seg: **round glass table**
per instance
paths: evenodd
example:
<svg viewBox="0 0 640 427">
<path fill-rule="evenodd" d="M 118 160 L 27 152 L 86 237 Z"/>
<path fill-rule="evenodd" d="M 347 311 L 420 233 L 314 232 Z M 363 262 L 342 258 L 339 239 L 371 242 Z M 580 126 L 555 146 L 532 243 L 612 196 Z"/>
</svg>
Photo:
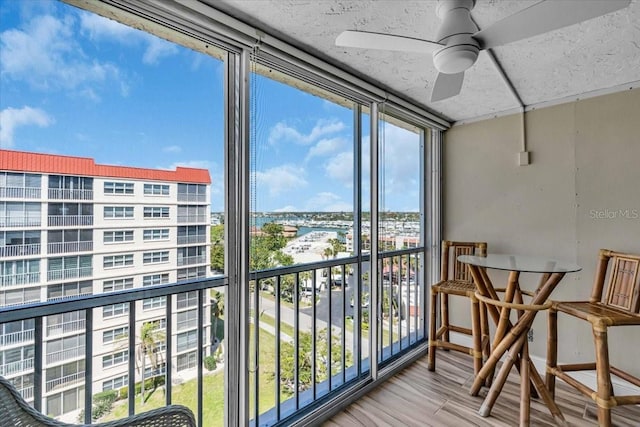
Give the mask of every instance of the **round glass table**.
<svg viewBox="0 0 640 427">
<path fill-rule="evenodd" d="M 511 368 L 516 364 L 521 377 L 520 426 L 528 426 L 530 415 L 530 401 L 532 390 L 540 396 L 559 425 L 566 425 L 566 421 L 547 389 L 543 381 L 529 357 L 527 336 L 537 312 L 548 309 L 551 304 L 549 297 L 566 273 L 576 272 L 582 269 L 578 265 L 549 258 L 502 254 L 489 254 L 485 257 L 466 255 L 457 256 L 457 260 L 468 265 L 476 287 L 476 297 L 486 305 L 488 312 L 496 325 L 496 330 L 491 354 L 474 380 L 470 393 L 476 396 L 487 379 L 493 376 L 498 361 L 509 352 L 498 372 L 478 413 L 485 417 L 490 415 L 492 408 L 504 385 Z M 521 273 L 537 273 L 542 275 L 537 288 L 533 293 L 520 290 L 519 277 Z M 486 269 L 492 269 L 510 271 L 506 289 L 495 289 Z M 517 320 L 512 323 L 510 318 L 512 309 L 517 312 Z M 523 302 L 524 296 L 528 296 L 530 300 L 527 304 Z M 497 294 L 505 291 L 502 300 Z"/>
</svg>

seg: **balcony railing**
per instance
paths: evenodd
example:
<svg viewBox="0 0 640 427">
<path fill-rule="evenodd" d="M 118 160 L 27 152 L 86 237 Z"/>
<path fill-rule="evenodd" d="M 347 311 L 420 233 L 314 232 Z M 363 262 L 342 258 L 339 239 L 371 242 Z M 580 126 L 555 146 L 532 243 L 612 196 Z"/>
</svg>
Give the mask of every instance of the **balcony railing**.
<svg viewBox="0 0 640 427">
<path fill-rule="evenodd" d="M 196 255 L 198 256 L 178 257 L 177 262 L 177 266 L 182 266 L 189 265 L 206 263 L 206 255 Z"/>
<path fill-rule="evenodd" d="M 74 268 L 59 270 L 54 270 L 48 271 L 47 276 L 49 281 L 70 279 L 91 276 L 93 271 L 92 267 L 80 267 L 78 268 Z"/>
<path fill-rule="evenodd" d="M 40 243 L 32 243 L 34 244 L 29 244 L 9 245 L 0 247 L 0 257 L 10 257 L 23 256 L 36 255 L 40 254 L 41 247 Z"/>
<path fill-rule="evenodd" d="M 177 196 L 177 200 L 181 202 L 193 202 L 202 203 L 206 202 L 206 194 L 196 194 L 178 193 Z"/>
<path fill-rule="evenodd" d="M 78 383 L 82 381 L 85 377 L 85 371 L 81 371 L 76 373 L 68 375 L 58 378 L 52 380 L 46 381 L 46 391 L 49 392 L 57 388 L 66 386 Z"/>
<path fill-rule="evenodd" d="M 84 252 L 93 250 L 93 241 L 77 241 L 75 242 L 62 242 L 48 243 L 47 248 L 49 254 L 66 253 Z"/>
<path fill-rule="evenodd" d="M 70 360 L 79 358 L 85 356 L 85 348 L 86 347 L 82 346 L 72 348 L 58 351 L 47 354 L 46 359 L 47 364 L 51 364 L 63 362 Z"/>
<path fill-rule="evenodd" d="M 94 217 L 93 215 L 48 215 L 48 226 L 52 227 L 71 226 L 89 226 L 93 225 L 93 221 Z"/>
<path fill-rule="evenodd" d="M 33 400 L 34 386 L 29 386 L 31 387 L 26 387 L 19 390 L 18 391 L 26 402 L 27 401 Z"/>
<path fill-rule="evenodd" d="M 322 400 L 341 399 L 343 390 L 370 382 L 371 354 L 375 354 L 378 369 L 395 368 L 398 360 L 405 355 L 411 356 L 426 343 L 426 304 L 424 260 L 424 248 L 397 251 L 379 256 L 373 264 L 367 254 L 306 264 L 252 272 L 245 287 L 248 291 L 247 318 L 232 320 L 246 325 L 247 347 L 238 354 L 231 343 L 225 345 L 226 369 L 231 372 L 241 369 L 248 382 L 250 414 L 250 425 L 270 425 L 280 423 L 310 411 Z M 46 316 L 85 310 L 86 321 L 68 322 L 71 328 L 85 328 L 86 334 L 94 337 L 86 341 L 86 346 L 45 355 L 46 344 L 36 342 L 34 371 L 42 370 L 48 364 L 82 358 L 95 365 L 105 354 L 99 338 L 104 328 L 92 320 L 101 307 L 114 304 L 128 304 L 129 310 L 128 326 L 139 328 L 145 312 L 136 309 L 138 302 L 151 298 L 166 297 L 164 318 L 195 325 L 197 344 L 192 352 L 175 354 L 180 340 L 190 340 L 166 322 L 164 359 L 167 363 L 164 396 L 176 398 L 173 384 L 190 382 L 197 395 L 193 408 L 200 425 L 221 425 L 225 420 L 216 418 L 204 402 L 204 395 L 213 382 L 224 390 L 224 376 L 222 372 L 205 375 L 205 359 L 216 348 L 211 331 L 220 329 L 211 315 L 215 303 L 212 288 L 226 287 L 228 278 L 220 276 L 92 295 L 54 302 L 40 302 L 27 307 L 0 308 L 0 314 L 5 322 L 33 319 L 37 329 L 43 327 Z M 117 351 L 129 351 L 128 367 L 122 375 L 128 375 L 128 408 L 135 413 L 141 407 L 134 387 L 142 378 L 138 368 L 138 331 L 120 338 Z M 37 410 L 43 410 L 45 393 L 61 386 L 76 383 L 84 385 L 85 390 L 102 390 L 102 379 L 83 372 L 45 382 L 35 382 L 33 405 Z M 185 312 L 174 309 L 182 301 L 194 302 L 196 322 L 189 318 L 176 318 Z M 89 423 L 91 399 L 84 399 L 85 420 Z M 380 278 L 375 288 L 370 287 L 368 281 L 373 277 Z M 45 332 L 58 332 L 60 325 L 52 325 Z M 378 304 L 370 304 L 370 295 L 377 295 Z M 377 276 L 371 270 L 371 265 L 376 267 Z"/>
<path fill-rule="evenodd" d="M 86 325 L 85 319 L 79 319 L 72 321 L 54 324 L 47 325 L 47 336 L 51 336 L 56 335 L 84 330 Z"/>
<path fill-rule="evenodd" d="M 39 283 L 40 277 L 40 272 L 32 272 L 30 273 L 21 273 L 9 275 L 4 275 L 0 276 L 0 288 L 7 287 L 18 286 L 30 284 L 35 284 Z"/>
<path fill-rule="evenodd" d="M 0 376 L 7 376 L 17 374 L 28 370 L 33 368 L 34 364 L 34 358 L 28 358 L 2 365 L 0 365 Z"/>
<path fill-rule="evenodd" d="M 34 340 L 34 329 L 29 329 L 27 330 L 19 331 L 0 335 L 0 347 L 18 344 L 25 342 L 32 341 Z"/>
<path fill-rule="evenodd" d="M 204 223 L 209 221 L 208 215 L 179 215 L 177 218 L 178 223 Z"/>
<path fill-rule="evenodd" d="M 41 220 L 40 216 L 29 216 L 16 218 L 7 216 L 0 216 L 0 227 L 39 227 L 41 224 Z"/>
<path fill-rule="evenodd" d="M 93 200 L 93 190 L 73 189 L 58 189 L 48 188 L 48 195 L 49 199 L 75 200 Z"/>
<path fill-rule="evenodd" d="M 0 187 L 0 199 L 9 199 L 13 198 L 18 199 L 39 199 L 41 196 L 41 188 L 13 187 Z"/>
<path fill-rule="evenodd" d="M 206 243 L 206 235 L 202 235 L 182 236 L 178 236 L 177 241 L 177 245 L 193 244 Z"/>
</svg>

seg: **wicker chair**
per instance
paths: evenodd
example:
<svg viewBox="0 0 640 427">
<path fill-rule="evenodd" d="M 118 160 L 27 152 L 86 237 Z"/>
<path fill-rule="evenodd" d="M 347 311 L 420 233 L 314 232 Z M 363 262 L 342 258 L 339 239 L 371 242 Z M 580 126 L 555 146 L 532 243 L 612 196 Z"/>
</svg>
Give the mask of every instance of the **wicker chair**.
<svg viewBox="0 0 640 427">
<path fill-rule="evenodd" d="M 555 377 L 559 378 L 594 400 L 598 409 L 598 422 L 600 426 L 611 426 L 611 408 L 618 405 L 640 404 L 640 395 L 614 396 L 611 378 L 612 374 L 640 387 L 640 378 L 635 377 L 610 365 L 607 333 L 608 327 L 621 326 L 640 326 L 640 255 L 627 254 L 603 249 L 600 252 L 596 275 L 590 301 L 571 302 L 555 301 L 549 312 L 549 329 L 546 383 L 553 397 L 555 389 Z M 594 337 L 596 362 L 592 363 L 569 364 L 557 365 L 557 315 L 558 311 L 573 316 L 591 323 Z M 568 373 L 595 369 L 597 377 L 597 392 L 575 379 Z M 608 269 L 610 270 L 607 292 L 604 289 L 605 278 Z M 628 343 L 630 350 L 638 351 L 638 343 Z"/>
<path fill-rule="evenodd" d="M 444 240 L 442 244 L 441 273 L 441 280 L 431 286 L 431 309 L 429 343 L 428 369 L 434 372 L 436 361 L 436 349 L 454 350 L 469 354 L 473 357 L 475 374 L 479 373 L 483 363 L 483 355 L 488 358 L 490 354 L 489 331 L 486 307 L 478 301 L 475 295 L 476 289 L 467 265 L 456 260 L 459 255 L 473 255 L 486 256 L 487 246 L 486 242 L 457 242 Z M 449 317 L 449 295 L 468 298 L 471 303 L 471 312 L 472 328 L 463 327 L 451 324 Z M 450 342 L 450 332 L 456 332 L 468 335 L 473 338 L 473 347 L 468 347 Z M 437 325 L 437 311 L 439 294 L 441 296 L 440 307 L 440 328 L 436 329 Z"/>
<path fill-rule="evenodd" d="M 45 416 L 27 404 L 11 383 L 4 378 L 0 377 L 0 409 L 1 425 L 5 426 L 36 427 L 44 426 L 59 427 L 77 427 L 78 425 L 60 422 Z M 170 405 L 161 408 L 155 409 L 123 419 L 99 424 L 92 424 L 93 427 L 195 427 L 196 425 L 193 414 L 190 409 L 180 405 Z"/>
</svg>

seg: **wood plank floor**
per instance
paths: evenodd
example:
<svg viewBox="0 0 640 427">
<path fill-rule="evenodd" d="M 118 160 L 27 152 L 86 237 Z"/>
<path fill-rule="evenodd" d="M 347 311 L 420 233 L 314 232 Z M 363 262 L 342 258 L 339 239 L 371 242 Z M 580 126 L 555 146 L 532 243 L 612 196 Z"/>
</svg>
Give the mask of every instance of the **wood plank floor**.
<svg viewBox="0 0 640 427">
<path fill-rule="evenodd" d="M 450 426 L 455 427 L 478 426 L 517 426 L 519 421 L 519 377 L 514 369 L 494 407 L 490 417 L 482 418 L 477 412 L 488 390 L 484 387 L 477 398 L 468 394 L 473 378 L 472 362 L 469 357 L 461 353 L 439 351 L 437 361 L 436 372 L 429 372 L 427 368 L 427 357 L 422 358 L 402 371 L 325 423 L 324 427 L 391 426 Z M 598 426 L 595 404 L 558 379 L 556 389 L 556 401 L 570 426 Z M 640 406 L 625 406 L 613 409 L 613 425 L 621 427 L 640 427 Z M 531 399 L 531 426 L 554 426 L 555 424 L 546 407 L 539 399 Z"/>
</svg>

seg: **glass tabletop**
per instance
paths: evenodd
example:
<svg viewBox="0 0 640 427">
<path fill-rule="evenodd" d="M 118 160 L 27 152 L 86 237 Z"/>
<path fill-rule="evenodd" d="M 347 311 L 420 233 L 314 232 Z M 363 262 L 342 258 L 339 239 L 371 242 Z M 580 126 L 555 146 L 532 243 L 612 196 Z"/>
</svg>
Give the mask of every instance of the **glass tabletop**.
<svg viewBox="0 0 640 427">
<path fill-rule="evenodd" d="M 519 255 L 497 254 L 489 254 L 485 257 L 468 255 L 461 255 L 456 258 L 460 262 L 477 266 L 501 270 L 540 273 L 547 273 L 576 272 L 581 270 L 582 268 L 576 264 L 564 262 L 550 258 Z"/>
</svg>

